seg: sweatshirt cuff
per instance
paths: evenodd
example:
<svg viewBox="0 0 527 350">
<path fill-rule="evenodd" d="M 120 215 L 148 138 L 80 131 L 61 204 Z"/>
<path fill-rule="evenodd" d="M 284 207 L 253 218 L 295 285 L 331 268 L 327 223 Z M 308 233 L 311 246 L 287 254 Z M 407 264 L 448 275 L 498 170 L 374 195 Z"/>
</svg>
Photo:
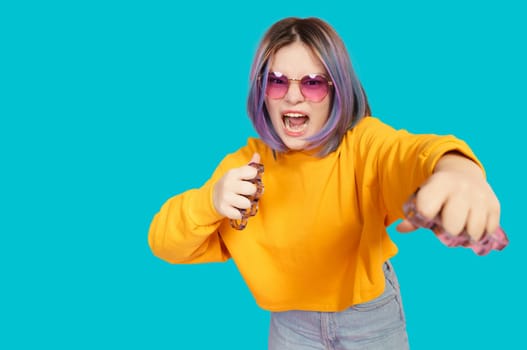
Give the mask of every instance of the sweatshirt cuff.
<svg viewBox="0 0 527 350">
<path fill-rule="evenodd" d="M 431 174 L 434 170 L 437 163 L 446 153 L 453 152 L 458 152 L 462 155 L 473 161 L 479 166 L 482 171 L 484 176 L 486 176 L 484 168 L 482 164 L 468 145 L 464 141 L 457 139 L 453 137 L 448 137 L 448 138 L 432 149 L 424 151 L 422 155 L 425 159 L 425 168 L 429 170 Z"/>
<path fill-rule="evenodd" d="M 220 224 L 219 223 L 224 217 L 217 212 L 213 204 L 212 195 L 213 187 L 207 183 L 202 188 L 195 190 L 189 201 L 189 217 L 193 224 L 199 227 L 203 226 L 207 227 Z"/>
</svg>

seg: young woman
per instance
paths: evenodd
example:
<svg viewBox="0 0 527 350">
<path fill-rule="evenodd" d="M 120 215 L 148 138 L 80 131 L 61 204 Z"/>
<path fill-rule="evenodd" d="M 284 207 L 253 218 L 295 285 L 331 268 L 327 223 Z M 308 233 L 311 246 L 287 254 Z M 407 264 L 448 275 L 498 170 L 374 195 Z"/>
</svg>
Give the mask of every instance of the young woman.
<svg viewBox="0 0 527 350">
<path fill-rule="evenodd" d="M 387 225 L 404 218 L 403 203 L 419 188 L 416 199 L 418 212 L 430 218 L 440 215 L 443 227 L 455 236 L 465 229 L 475 242 L 486 233 L 495 231 L 499 223 L 499 202 L 485 178 L 478 160 L 465 143 L 451 136 L 417 135 L 394 129 L 372 116 L 363 87 L 354 72 L 344 43 L 330 25 L 317 18 L 286 18 L 274 24 L 263 37 L 252 66 L 248 102 L 248 115 L 260 137 L 249 139 L 247 144 L 223 159 L 210 178 L 201 188 L 191 189 L 168 200 L 153 219 L 149 234 L 149 244 L 155 255 L 171 263 L 200 263 L 233 259 L 260 307 L 271 311 L 269 349 L 407 349 L 408 343 L 398 283 L 389 261 L 398 251 L 386 232 Z M 408 232 L 416 228 L 404 219 L 397 230 Z"/>
</svg>

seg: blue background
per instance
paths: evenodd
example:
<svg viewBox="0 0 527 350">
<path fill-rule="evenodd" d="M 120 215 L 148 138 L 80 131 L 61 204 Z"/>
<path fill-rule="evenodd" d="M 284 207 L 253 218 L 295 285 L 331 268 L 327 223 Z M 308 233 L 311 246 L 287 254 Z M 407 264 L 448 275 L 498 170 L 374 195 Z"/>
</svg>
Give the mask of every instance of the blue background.
<svg viewBox="0 0 527 350">
<path fill-rule="evenodd" d="M 479 258 L 467 249 L 447 249 L 428 231 L 403 236 L 389 229 L 401 252 L 393 261 L 401 283 L 412 349 L 505 349 L 525 339 L 523 319 L 527 309 L 524 296 L 522 258 L 527 241 L 523 230 L 525 187 L 523 170 L 525 130 L 525 14 L 520 1 L 269 1 L 241 4 L 195 2 L 177 5 L 172 2 L 144 1 L 19 2 L 0 5 L 0 349 L 146 348 L 151 349 L 266 349 L 269 314 L 258 308 L 232 262 L 190 266 L 174 266 L 153 257 L 146 242 L 150 220 L 167 198 L 204 182 L 224 155 L 243 145 L 254 132 L 244 112 L 250 64 L 260 38 L 272 22 L 287 16 L 318 16 L 330 22 L 344 39 L 369 97 L 374 114 L 393 126 L 416 132 L 452 133 L 468 142 L 486 166 L 488 178 L 502 202 L 502 223 L 512 242 L 504 251 Z"/>
</svg>

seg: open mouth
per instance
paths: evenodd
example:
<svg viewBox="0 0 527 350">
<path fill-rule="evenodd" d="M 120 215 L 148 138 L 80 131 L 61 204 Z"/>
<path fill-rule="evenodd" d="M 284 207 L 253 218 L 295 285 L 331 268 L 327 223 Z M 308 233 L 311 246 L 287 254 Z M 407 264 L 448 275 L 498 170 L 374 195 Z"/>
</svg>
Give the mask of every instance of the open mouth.
<svg viewBox="0 0 527 350">
<path fill-rule="evenodd" d="M 285 131 L 287 135 L 294 136 L 299 136 L 304 134 L 307 129 L 309 122 L 309 118 L 307 115 L 299 113 L 285 113 L 282 117 L 283 123 L 285 127 Z"/>
</svg>

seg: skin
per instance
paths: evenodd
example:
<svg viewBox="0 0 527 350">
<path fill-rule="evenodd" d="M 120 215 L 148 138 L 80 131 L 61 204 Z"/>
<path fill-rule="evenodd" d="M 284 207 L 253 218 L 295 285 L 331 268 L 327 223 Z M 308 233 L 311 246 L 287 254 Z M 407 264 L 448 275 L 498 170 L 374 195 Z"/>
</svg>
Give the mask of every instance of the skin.
<svg viewBox="0 0 527 350">
<path fill-rule="evenodd" d="M 499 224 L 500 212 L 500 204 L 495 194 L 485 178 L 482 171 L 473 161 L 460 155 L 454 154 L 446 154 L 437 162 L 434 172 L 422 186 L 417 194 L 417 200 L 416 204 L 418 211 L 428 218 L 432 218 L 440 214 L 443 227 L 449 232 L 455 235 L 460 234 L 465 227 L 467 232 L 474 240 L 478 240 L 487 232 L 495 232 Z M 395 228 L 401 232 L 410 232 L 417 229 L 405 220 Z"/>
<path fill-rule="evenodd" d="M 437 163 L 433 173 L 420 188 L 417 197 L 417 210 L 426 217 L 431 218 L 441 214 L 443 227 L 449 232 L 455 235 L 460 234 L 465 227 L 467 232 L 474 240 L 479 240 L 485 232 L 494 232 L 499 225 L 500 209 L 499 201 L 485 178 L 481 169 L 471 160 L 461 155 L 450 153 L 443 156 Z M 311 136 L 321 129 L 329 116 L 331 97 L 329 93 L 320 103 L 306 100 L 300 91 L 299 85 L 292 82 L 286 95 L 280 99 L 266 98 L 265 102 L 274 127 L 284 143 L 291 151 L 303 151 L 307 145 L 303 137 Z M 245 196 L 255 194 L 256 186 L 246 180 L 253 179 L 258 172 L 253 167 L 246 165 L 229 171 L 215 184 L 213 191 L 213 203 L 218 213 L 226 218 L 241 219 L 241 214 L 237 208 L 246 209 L 252 204 Z M 300 42 L 296 42 L 277 51 L 272 62 L 271 71 L 278 71 L 290 78 L 297 78 L 313 73 L 322 74 L 326 73 L 322 64 L 314 54 Z M 308 124 L 301 136 L 288 134 L 284 124 L 283 114 L 291 111 L 306 114 L 309 118 Z M 417 229 L 405 219 L 395 228 L 401 232 L 410 232 Z M 260 162 L 260 156 L 255 153 L 249 162 Z"/>
<path fill-rule="evenodd" d="M 324 127 L 329 115 L 330 109 L 331 94 L 329 93 L 321 102 L 313 102 L 308 100 L 302 95 L 299 84 L 291 83 L 287 93 L 283 98 L 279 99 L 266 98 L 265 102 L 274 128 L 286 146 L 291 150 L 299 151 L 304 149 L 309 144 L 303 139 L 314 135 Z M 311 50 L 302 43 L 298 41 L 290 45 L 282 48 L 276 52 L 271 66 L 270 71 L 281 72 L 290 78 L 294 78 L 298 79 L 308 74 L 322 74 L 327 76 L 324 66 Z M 307 127 L 301 136 L 293 136 L 287 132 L 284 122 L 283 115 L 288 112 L 294 112 L 307 115 L 309 119 L 307 123 Z"/>
</svg>

